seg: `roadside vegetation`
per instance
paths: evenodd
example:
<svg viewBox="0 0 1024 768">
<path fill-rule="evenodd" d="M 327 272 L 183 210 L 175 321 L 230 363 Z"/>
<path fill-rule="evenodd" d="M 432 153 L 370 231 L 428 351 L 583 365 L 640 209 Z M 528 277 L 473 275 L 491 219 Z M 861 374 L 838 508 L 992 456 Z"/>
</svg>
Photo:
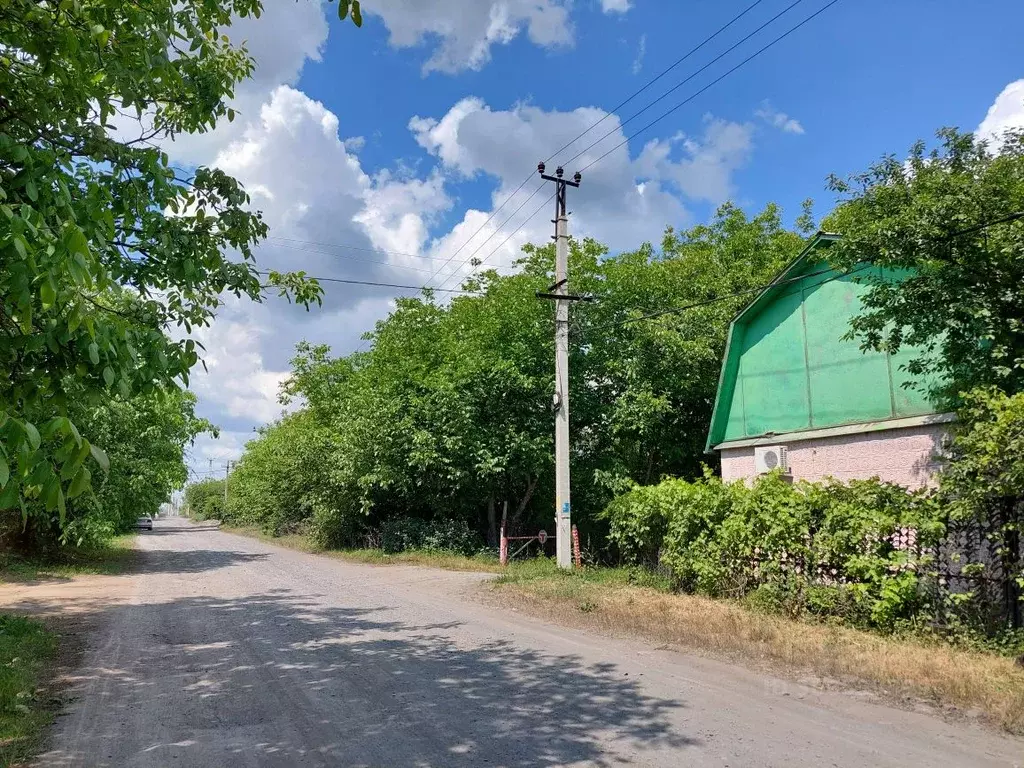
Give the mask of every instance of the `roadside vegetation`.
<svg viewBox="0 0 1024 768">
<path fill-rule="evenodd" d="M 553 621 L 612 635 L 643 638 L 653 643 L 737 662 L 812 686 L 862 688 L 901 703 L 924 702 L 946 712 L 966 713 L 1012 733 L 1024 733 L 1024 668 L 1011 658 L 986 650 L 953 645 L 941 638 L 903 632 L 885 636 L 813 617 L 791 619 L 754 602 L 675 593 L 669 579 L 642 568 L 589 568 L 573 573 L 559 572 L 549 559 L 509 568 L 495 583 L 499 605 Z"/>
<path fill-rule="evenodd" d="M 846 270 L 869 262 L 886 269 L 857 273 L 871 287 L 847 335 L 867 349 L 896 351 L 905 344 L 923 351 L 906 368 L 937 406 L 960 414 L 937 488 L 914 492 L 875 481 L 791 484 L 774 475 L 749 486 L 718 481 L 712 459 L 703 452 L 729 319 L 795 254 L 814 225 L 809 205 L 790 231 L 773 205 L 753 217 L 728 204 L 708 224 L 683 231 L 668 229 L 660 245 L 614 255 L 592 240 L 571 243 L 573 290 L 596 298 L 574 309 L 572 355 L 574 516 L 590 568 L 570 577 L 551 573 L 547 560 L 511 565 L 500 579 L 505 591 L 542 598 L 552 616 L 565 614 L 614 631 L 631 631 L 695 648 L 788 664 L 828 678 L 849 679 L 981 711 L 994 722 L 1019 731 L 1024 690 L 1014 659 L 1024 653 L 1022 622 L 1024 497 L 1024 314 L 1015 298 L 1024 279 L 1024 135 L 1010 132 L 994 145 L 945 129 L 932 149 L 917 144 L 905 163 L 889 157 L 849 180 L 831 179 L 840 201 L 821 226 L 844 236 L 829 253 L 831 266 Z M 431 295 L 405 300 L 369 336 L 369 349 L 339 359 L 323 346 L 300 345 L 281 399 L 298 407 L 250 442 L 230 478 L 189 487 L 191 513 L 367 562 L 415 562 L 491 570 L 502 514 L 512 534 L 532 534 L 551 523 L 551 308 L 533 297 L 550 283 L 553 249 L 528 246 L 512 275 L 484 269 L 466 283 L 481 294 L 440 301 Z"/>
<path fill-rule="evenodd" d="M 0 554 L 0 582 L 24 582 L 58 578 L 68 578 L 81 575 L 113 575 L 126 572 L 137 555 L 133 545 L 135 534 L 123 534 L 97 542 L 74 547 L 64 547 L 45 554 L 10 551 Z"/>
<path fill-rule="evenodd" d="M 32 754 L 44 728 L 51 720 L 52 713 L 42 695 L 46 667 L 56 655 L 57 645 L 56 637 L 39 622 L 24 617 L 0 615 L 0 765 L 15 765 Z"/>
<path fill-rule="evenodd" d="M 217 169 L 176 169 L 159 144 L 173 134 L 206 131 L 235 114 L 228 106 L 236 83 L 250 76 L 255 63 L 223 33 L 234 18 L 259 15 L 259 1 L 158 0 L 138 5 L 114 0 L 61 3 L 12 0 L 0 6 L 0 382 L 0 582 L 116 572 L 131 562 L 130 544 L 122 538 L 139 515 L 152 515 L 186 479 L 185 451 L 197 435 L 214 428 L 195 414 L 195 397 L 184 389 L 202 351 L 190 333 L 211 323 L 226 293 L 259 301 L 269 289 L 307 307 L 319 300 L 319 286 L 297 275 L 257 272 L 252 248 L 268 230 L 236 181 Z M 55 637 L 31 619 L 0 613 L 0 764 L 27 758 L 48 715 L 37 699 L 41 678 L 55 651 Z M 357 2 L 340 2 L 339 10 L 361 22 Z"/>
</svg>

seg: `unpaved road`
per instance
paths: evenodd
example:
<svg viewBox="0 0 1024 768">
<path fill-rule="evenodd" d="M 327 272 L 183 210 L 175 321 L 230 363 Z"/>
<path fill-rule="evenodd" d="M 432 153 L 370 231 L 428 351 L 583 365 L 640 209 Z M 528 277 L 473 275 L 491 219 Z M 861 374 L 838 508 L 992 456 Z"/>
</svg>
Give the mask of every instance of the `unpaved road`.
<svg viewBox="0 0 1024 768">
<path fill-rule="evenodd" d="M 644 766 L 1010 766 L 1024 763 L 1024 743 L 969 725 L 950 724 L 925 714 L 891 709 L 848 694 L 824 693 L 703 659 L 553 626 L 474 601 L 469 596 L 483 576 L 405 567 L 371 567 L 303 554 L 173 519 L 140 536 L 141 567 L 135 575 L 108 578 L 105 594 L 61 596 L 50 584 L 45 600 L 23 587 L 16 597 L 26 607 L 89 614 L 92 631 L 66 713 L 59 718 L 40 766 Z"/>
</svg>

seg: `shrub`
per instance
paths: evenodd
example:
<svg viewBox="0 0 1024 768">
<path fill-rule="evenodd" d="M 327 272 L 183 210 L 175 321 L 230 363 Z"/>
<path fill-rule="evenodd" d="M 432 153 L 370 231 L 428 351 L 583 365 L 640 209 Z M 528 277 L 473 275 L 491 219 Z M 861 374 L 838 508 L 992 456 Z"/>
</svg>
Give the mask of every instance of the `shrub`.
<svg viewBox="0 0 1024 768">
<path fill-rule="evenodd" d="M 385 552 L 394 554 L 409 550 L 424 550 L 471 555 L 479 550 L 482 543 L 478 535 L 470 529 L 466 521 L 447 519 L 441 519 L 430 521 L 407 517 L 396 517 L 385 520 L 381 525 L 380 530 L 381 546 Z"/>
<path fill-rule="evenodd" d="M 652 487 L 636 488 L 613 502 L 606 510 L 614 540 L 626 560 L 642 563 L 658 562 L 670 569 L 676 588 L 717 597 L 743 598 L 754 608 L 797 616 L 807 614 L 838 619 L 849 624 L 892 630 L 932 607 L 933 558 L 928 554 L 945 531 L 935 502 L 927 493 L 909 493 L 904 488 L 875 480 L 793 484 L 776 473 L 759 478 L 749 487 L 743 483 L 724 483 L 708 473 L 698 481 L 669 480 Z"/>
</svg>

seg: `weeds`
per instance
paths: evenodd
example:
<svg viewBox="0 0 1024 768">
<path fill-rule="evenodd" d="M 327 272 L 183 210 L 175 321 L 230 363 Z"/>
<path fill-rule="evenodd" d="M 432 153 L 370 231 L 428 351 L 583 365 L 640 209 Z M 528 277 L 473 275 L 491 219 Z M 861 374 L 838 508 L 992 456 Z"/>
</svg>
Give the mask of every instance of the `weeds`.
<svg viewBox="0 0 1024 768">
<path fill-rule="evenodd" d="M 52 578 L 66 578 L 77 575 L 113 575 L 125 572 L 135 556 L 134 543 L 134 533 L 116 537 L 102 544 L 77 548 L 71 547 L 63 548 L 51 557 L 27 557 L 11 552 L 0 552 L 0 581 L 31 581 Z"/>
<path fill-rule="evenodd" d="M 57 645 L 55 636 L 39 622 L 22 617 L 0 614 L 0 765 L 14 764 L 30 755 L 51 715 L 39 698 L 39 683 L 42 672 L 55 655 Z"/>
</svg>

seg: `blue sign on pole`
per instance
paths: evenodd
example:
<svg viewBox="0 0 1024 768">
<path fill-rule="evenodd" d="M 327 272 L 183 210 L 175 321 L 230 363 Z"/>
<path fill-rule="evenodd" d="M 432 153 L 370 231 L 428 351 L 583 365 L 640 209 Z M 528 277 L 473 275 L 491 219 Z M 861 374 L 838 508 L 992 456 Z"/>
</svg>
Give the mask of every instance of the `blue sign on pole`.
<svg viewBox="0 0 1024 768">
<path fill-rule="evenodd" d="M 570 517 L 570 503 L 567 501 L 563 503 L 561 513 L 563 517 Z"/>
</svg>

